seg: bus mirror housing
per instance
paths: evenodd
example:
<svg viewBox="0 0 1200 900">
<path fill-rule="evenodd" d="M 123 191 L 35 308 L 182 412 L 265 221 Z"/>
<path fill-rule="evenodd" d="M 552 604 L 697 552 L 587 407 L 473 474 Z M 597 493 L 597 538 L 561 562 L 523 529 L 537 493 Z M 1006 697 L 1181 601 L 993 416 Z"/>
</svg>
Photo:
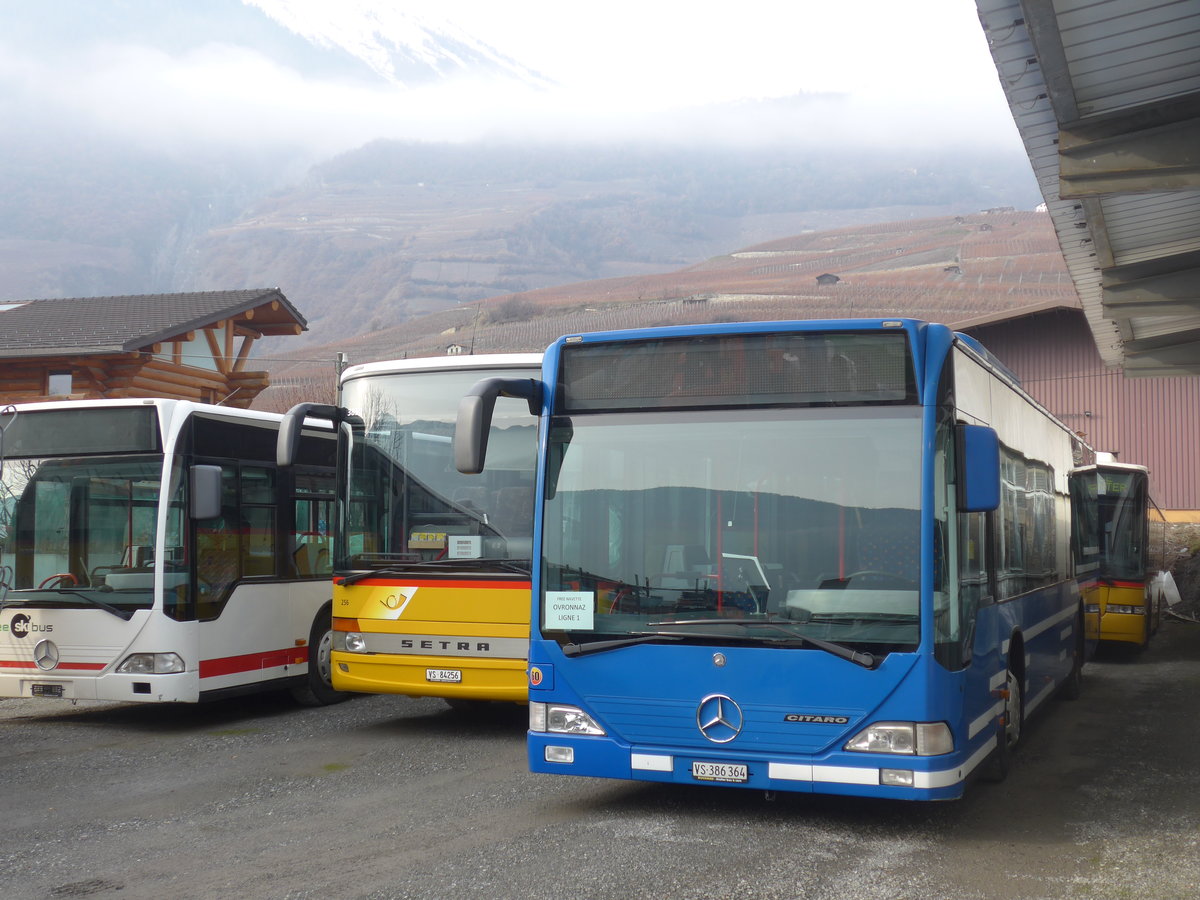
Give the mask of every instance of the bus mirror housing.
<svg viewBox="0 0 1200 900">
<path fill-rule="evenodd" d="M 964 512 L 985 512 L 997 509 L 1000 501 L 1000 460 L 998 436 L 994 429 L 986 426 L 960 424 L 958 428 L 958 508 Z"/>
<path fill-rule="evenodd" d="M 329 404 L 313 403 L 300 403 L 295 405 L 285 413 L 280 425 L 277 438 L 277 466 L 286 467 L 294 465 L 299 445 L 303 423 L 307 417 L 326 419 L 337 425 L 343 422 L 361 422 L 360 418 L 351 413 L 348 409 Z"/>
<path fill-rule="evenodd" d="M 480 380 L 464 395 L 459 404 L 453 442 L 455 464 L 458 471 L 464 474 L 478 474 L 483 471 L 490 428 L 496 400 L 500 396 L 523 399 L 527 401 L 530 414 L 536 417 L 541 413 L 542 387 L 541 382 L 527 378 L 500 378 L 496 377 Z"/>
<path fill-rule="evenodd" d="M 215 518 L 221 514 L 221 467 L 214 465 L 193 465 L 190 470 L 190 516 L 194 519 L 204 519 Z"/>
</svg>

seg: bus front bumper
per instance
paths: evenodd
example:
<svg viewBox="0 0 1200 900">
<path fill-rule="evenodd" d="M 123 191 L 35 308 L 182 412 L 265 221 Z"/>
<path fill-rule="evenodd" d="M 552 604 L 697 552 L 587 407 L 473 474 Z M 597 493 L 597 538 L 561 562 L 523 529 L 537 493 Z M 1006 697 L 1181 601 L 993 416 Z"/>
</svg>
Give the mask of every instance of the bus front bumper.
<svg viewBox="0 0 1200 900">
<path fill-rule="evenodd" d="M 994 736 L 969 753 L 932 757 L 877 757 L 873 755 L 838 753 L 819 760 L 777 757 L 759 753 L 741 753 L 728 749 L 712 754 L 681 748 L 630 747 L 608 738 L 528 732 L 528 761 L 532 772 L 754 789 L 919 800 L 947 800 L 960 798 L 972 776 L 995 748 Z"/>
<path fill-rule="evenodd" d="M 0 698 L 25 698 L 126 702 L 196 702 L 198 694 L 198 684 L 194 673 L 186 673 L 159 675 L 109 673 L 97 675 L 71 675 L 22 671 L 0 674 Z"/>
<path fill-rule="evenodd" d="M 528 698 L 527 662 L 523 659 L 485 659 L 462 657 L 421 656 L 416 658 L 399 654 L 361 654 L 335 651 L 331 654 L 333 688 L 342 691 L 397 694 L 416 697 L 431 696 L 451 699 L 495 701 L 525 703 Z"/>
</svg>

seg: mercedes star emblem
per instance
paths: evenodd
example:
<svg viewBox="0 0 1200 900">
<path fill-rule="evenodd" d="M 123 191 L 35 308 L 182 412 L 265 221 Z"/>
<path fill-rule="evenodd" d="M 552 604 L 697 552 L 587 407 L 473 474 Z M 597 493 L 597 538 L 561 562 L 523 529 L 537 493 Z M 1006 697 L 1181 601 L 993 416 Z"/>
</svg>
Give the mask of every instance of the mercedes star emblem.
<svg viewBox="0 0 1200 900">
<path fill-rule="evenodd" d="M 702 699 L 697 709 L 696 719 L 698 728 L 705 738 L 715 743 L 726 743 L 733 740 L 741 731 L 743 724 L 743 714 L 738 704 L 724 694 L 713 694 Z"/>
<path fill-rule="evenodd" d="M 58 665 L 60 658 L 59 648 L 51 640 L 42 640 L 35 645 L 33 655 L 34 661 L 38 668 L 47 671 L 54 669 Z"/>
</svg>

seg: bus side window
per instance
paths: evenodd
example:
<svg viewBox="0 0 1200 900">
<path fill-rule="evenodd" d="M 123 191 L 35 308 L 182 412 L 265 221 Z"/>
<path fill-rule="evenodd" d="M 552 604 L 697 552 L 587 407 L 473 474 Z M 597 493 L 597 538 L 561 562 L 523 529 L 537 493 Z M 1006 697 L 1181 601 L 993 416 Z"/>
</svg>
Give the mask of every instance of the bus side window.
<svg viewBox="0 0 1200 900">
<path fill-rule="evenodd" d="M 334 486 L 332 477 L 324 473 L 316 474 L 302 474 L 296 477 L 296 495 L 293 499 L 293 518 L 294 526 L 292 560 L 295 575 L 304 578 L 329 578 L 332 574 L 332 540 L 331 525 L 334 507 L 332 498 Z"/>
<path fill-rule="evenodd" d="M 240 478 L 240 492 L 241 508 L 239 526 L 241 545 L 241 572 L 244 577 L 258 577 L 276 575 L 276 548 L 275 543 L 276 521 L 276 502 L 275 469 L 253 466 L 242 466 Z"/>
<path fill-rule="evenodd" d="M 221 475 L 222 488 L 221 516 L 195 521 L 197 595 L 196 616 L 201 620 L 215 618 L 221 611 L 232 587 L 240 575 L 240 532 L 237 503 L 238 485 L 236 468 L 223 467 Z"/>
</svg>

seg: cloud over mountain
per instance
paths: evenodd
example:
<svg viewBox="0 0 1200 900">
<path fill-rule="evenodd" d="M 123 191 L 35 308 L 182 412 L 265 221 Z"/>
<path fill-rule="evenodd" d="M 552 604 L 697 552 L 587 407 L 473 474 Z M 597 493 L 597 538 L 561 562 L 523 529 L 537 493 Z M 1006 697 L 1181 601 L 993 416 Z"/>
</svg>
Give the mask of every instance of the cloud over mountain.
<svg viewBox="0 0 1200 900">
<path fill-rule="evenodd" d="M 258 8 L 285 27 L 320 47 L 336 47 L 362 61 L 388 83 L 406 87 L 414 87 L 446 79 L 462 78 L 512 79 L 536 87 L 549 86 L 550 81 L 484 42 L 435 9 L 412 12 L 411 4 L 400 10 L 390 5 L 353 0 L 331 4 L 313 0 L 244 0 L 247 4 Z"/>
</svg>

